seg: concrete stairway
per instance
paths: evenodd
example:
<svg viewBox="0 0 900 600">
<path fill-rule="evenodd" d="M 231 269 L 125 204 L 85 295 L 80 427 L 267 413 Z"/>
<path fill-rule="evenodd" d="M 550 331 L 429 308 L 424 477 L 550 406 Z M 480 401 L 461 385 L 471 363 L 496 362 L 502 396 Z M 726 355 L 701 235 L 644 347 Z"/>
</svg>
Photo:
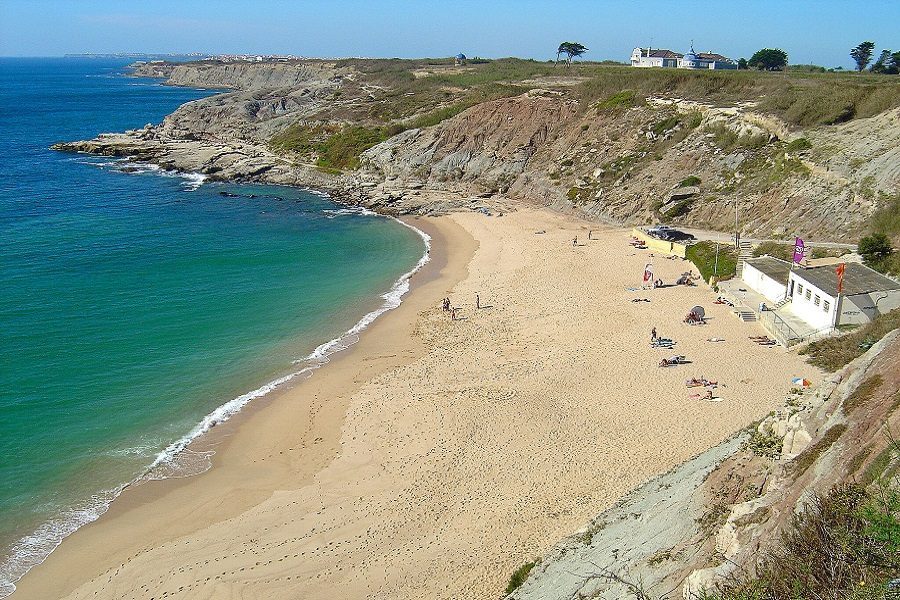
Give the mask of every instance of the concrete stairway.
<svg viewBox="0 0 900 600">
<path fill-rule="evenodd" d="M 771 310 L 775 310 L 776 311 L 791 302 L 791 298 L 789 297 L 785 297 L 785 298 L 781 300 L 771 307 Z"/>
<path fill-rule="evenodd" d="M 736 277 L 741 279 L 742 273 L 743 262 L 753 257 L 752 253 L 753 247 L 750 242 L 742 241 L 740 243 L 736 269 Z"/>
<path fill-rule="evenodd" d="M 755 313 L 751 310 L 743 307 L 734 310 L 735 315 L 743 321 L 746 322 L 753 322 L 757 321 L 757 317 Z"/>
</svg>

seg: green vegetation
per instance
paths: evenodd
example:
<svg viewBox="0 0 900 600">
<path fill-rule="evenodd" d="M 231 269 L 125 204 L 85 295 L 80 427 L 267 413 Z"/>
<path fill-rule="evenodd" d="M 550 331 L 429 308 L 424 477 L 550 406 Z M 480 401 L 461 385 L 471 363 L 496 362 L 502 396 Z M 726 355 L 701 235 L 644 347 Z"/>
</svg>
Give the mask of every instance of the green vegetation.
<svg viewBox="0 0 900 600">
<path fill-rule="evenodd" d="M 537 560 L 531 562 L 527 562 L 516 569 L 511 576 L 505 591 L 506 596 L 510 594 L 524 583 L 533 568 L 537 564 Z"/>
<path fill-rule="evenodd" d="M 803 137 L 799 137 L 789 142 L 785 148 L 788 152 L 795 153 L 804 151 L 808 150 L 812 148 L 812 144 L 807 138 Z"/>
<path fill-rule="evenodd" d="M 762 553 L 753 575 L 740 575 L 704 596 L 704 600 L 817 600 L 824 598 L 841 598 L 849 600 L 870 600 L 890 598 L 887 586 L 900 570 L 900 493 L 895 486 L 885 486 L 872 491 L 855 484 L 837 485 L 827 493 L 815 495 L 804 511 L 794 517 L 775 545 Z"/>
<path fill-rule="evenodd" d="M 725 152 L 730 152 L 741 149 L 757 149 L 765 146 L 768 142 L 768 137 L 762 134 L 752 135 L 740 135 L 722 124 L 717 124 L 705 127 L 705 132 L 713 134 L 714 143 Z"/>
<path fill-rule="evenodd" d="M 754 248 L 752 253 L 754 257 L 759 257 L 765 255 L 767 255 L 787 261 L 791 261 L 794 248 L 793 244 L 789 244 L 769 241 L 771 242 L 762 242 Z"/>
<path fill-rule="evenodd" d="M 744 448 L 750 451 L 757 456 L 772 458 L 778 458 L 781 454 L 783 443 L 783 438 L 772 433 L 766 434 L 761 433 L 755 428 L 750 437 L 744 444 Z"/>
<path fill-rule="evenodd" d="M 681 121 L 680 117 L 677 115 L 673 115 L 653 124 L 650 129 L 655 135 L 659 136 L 679 125 Z"/>
<path fill-rule="evenodd" d="M 673 219 L 687 214 L 690 210 L 694 203 L 694 198 L 684 198 L 664 211 L 660 216 L 666 219 Z"/>
<path fill-rule="evenodd" d="M 625 89 L 609 96 L 603 100 L 597 103 L 597 109 L 601 111 L 617 111 L 638 105 L 644 99 L 639 99 L 635 91 L 629 89 Z"/>
<path fill-rule="evenodd" d="M 850 50 L 850 54 L 857 66 L 857 71 L 862 72 L 867 67 L 871 60 L 875 45 L 872 41 L 864 41 L 857 46 Z"/>
<path fill-rule="evenodd" d="M 752 55 L 747 64 L 750 68 L 754 68 L 759 70 L 774 71 L 779 71 L 784 69 L 787 65 L 788 61 L 788 57 L 787 53 L 780 49 L 763 48 Z"/>
<path fill-rule="evenodd" d="M 825 370 L 833 372 L 844 366 L 862 354 L 891 331 L 900 327 L 900 308 L 878 316 L 873 321 L 848 334 L 837 337 L 824 339 L 810 343 L 799 352 L 808 356 L 810 363 Z"/>
<path fill-rule="evenodd" d="M 359 165 L 359 157 L 363 152 L 399 132 L 394 129 L 385 127 L 373 128 L 358 126 L 347 126 L 340 128 L 297 124 L 288 128 L 273 138 L 270 143 L 274 148 L 296 154 L 307 160 L 314 160 L 317 167 L 326 172 L 336 172 L 347 169 L 356 169 Z"/>
<path fill-rule="evenodd" d="M 574 58 L 581 56 L 586 53 L 589 49 L 582 44 L 577 42 L 564 42 L 559 45 L 557 52 L 557 63 L 561 54 L 567 54 L 566 65 L 570 66 Z"/>
<path fill-rule="evenodd" d="M 886 234 L 882 233 L 877 233 L 864 237 L 859 241 L 858 248 L 858 252 L 863 258 L 865 264 L 870 267 L 881 272 L 887 272 L 896 271 L 898 266 L 898 261 L 890 240 Z"/>
<path fill-rule="evenodd" d="M 682 180 L 678 185 L 678 187 L 684 187 L 697 186 L 701 184 L 701 179 L 696 176 L 692 175 Z"/>
<path fill-rule="evenodd" d="M 692 245 L 687 248 L 686 256 L 697 268 L 705 281 L 709 281 L 714 274 L 719 281 L 730 279 L 735 276 L 737 261 L 737 254 L 733 245 L 719 244 L 718 261 L 716 269 L 716 242 L 708 241 L 702 241 Z"/>
</svg>

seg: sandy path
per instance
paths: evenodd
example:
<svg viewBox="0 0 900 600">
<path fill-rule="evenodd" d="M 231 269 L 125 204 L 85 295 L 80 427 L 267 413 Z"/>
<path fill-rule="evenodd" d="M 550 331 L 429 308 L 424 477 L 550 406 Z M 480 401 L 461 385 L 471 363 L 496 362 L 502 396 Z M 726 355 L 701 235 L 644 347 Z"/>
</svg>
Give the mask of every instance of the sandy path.
<svg viewBox="0 0 900 600">
<path fill-rule="evenodd" d="M 120 564 L 76 588 L 73 598 L 497 598 L 513 568 L 550 547 L 640 482 L 704 450 L 779 404 L 794 375 L 818 380 L 817 372 L 783 349 L 758 347 L 746 338 L 761 331 L 713 304 L 709 289 L 676 287 L 636 293 L 624 289 L 635 285 L 649 254 L 629 248 L 624 230 L 595 231 L 593 242 L 580 222 L 546 212 L 519 212 L 499 218 L 464 213 L 450 217 L 480 243 L 465 279 L 456 285 L 450 297 L 466 319 L 455 323 L 434 302 L 411 322 L 421 351 L 359 382 L 349 397 L 337 458 L 313 476 L 296 482 L 287 467 L 273 493 L 236 516 L 197 527 L 183 536 L 176 526 L 163 541 L 115 558 Z M 721 381 L 723 402 L 709 403 L 690 398 L 683 380 L 697 374 Z M 657 368 L 658 359 L 673 353 L 648 347 L 649 329 L 678 341 L 675 353 L 686 355 L 694 364 L 667 369 Z M 668 283 L 690 267 L 689 262 L 655 259 L 657 273 Z M 680 319 L 694 304 L 704 304 L 712 321 L 705 327 L 684 326 Z M 233 473 L 219 493 L 230 494 L 227 484 L 240 488 L 240 469 L 255 468 L 248 462 L 212 470 Z M 52 568 L 66 570 L 65 544 Z M 270 452 L 293 442 L 273 435 Z M 474 310 L 475 292 L 489 308 Z M 722 344 L 704 341 L 711 336 L 726 338 Z M 631 303 L 633 297 L 650 297 L 651 302 Z M 577 234 L 583 245 L 573 248 L 570 240 Z M 48 576 L 52 571 L 37 569 L 33 577 Z"/>
</svg>

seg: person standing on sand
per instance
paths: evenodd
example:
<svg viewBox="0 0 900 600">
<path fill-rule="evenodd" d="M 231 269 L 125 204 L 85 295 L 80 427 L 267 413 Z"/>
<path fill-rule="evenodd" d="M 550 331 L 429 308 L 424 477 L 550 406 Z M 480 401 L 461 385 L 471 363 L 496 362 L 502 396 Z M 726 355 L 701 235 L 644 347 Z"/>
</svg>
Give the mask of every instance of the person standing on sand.
<svg viewBox="0 0 900 600">
<path fill-rule="evenodd" d="M 657 331 L 655 327 L 653 327 L 651 331 L 651 342 L 655 342 L 656 341 L 658 337 L 657 335 Z"/>
<path fill-rule="evenodd" d="M 480 309 L 481 308 L 480 301 L 480 294 L 476 294 L 476 309 Z"/>
<path fill-rule="evenodd" d="M 592 230 L 589 230 L 588 239 L 591 240 L 592 240 Z"/>
<path fill-rule="evenodd" d="M 578 239 L 576 235 L 573 239 L 572 243 L 573 247 L 576 247 L 578 244 Z"/>
</svg>

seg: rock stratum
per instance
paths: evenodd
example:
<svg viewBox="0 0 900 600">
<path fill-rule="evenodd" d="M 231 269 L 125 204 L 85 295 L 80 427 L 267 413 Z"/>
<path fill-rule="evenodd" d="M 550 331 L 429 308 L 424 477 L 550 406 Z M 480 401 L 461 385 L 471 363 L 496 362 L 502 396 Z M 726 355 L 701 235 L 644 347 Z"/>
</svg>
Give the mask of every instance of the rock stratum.
<svg viewBox="0 0 900 600">
<path fill-rule="evenodd" d="M 839 241 L 855 241 L 884 201 L 900 194 L 900 106 L 832 125 L 798 126 L 757 108 L 761 99 L 726 103 L 622 91 L 598 102 L 577 93 L 586 78 L 549 76 L 503 81 L 500 96 L 473 102 L 469 89 L 441 82 L 469 75 L 465 69 L 442 65 L 405 71 L 391 79 L 364 61 L 299 60 L 286 62 L 141 63 L 134 68 L 133 76 L 164 77 L 169 85 L 226 89 L 222 93 L 185 104 L 161 122 L 138 130 L 54 145 L 56 149 L 128 157 L 176 170 L 201 172 L 213 179 L 263 182 L 324 188 L 343 200 L 394 213 L 432 213 L 466 206 L 518 202 L 549 206 L 608 222 L 630 224 L 661 220 L 679 224 L 726 230 L 733 228 L 735 203 L 739 209 L 742 231 L 761 237 L 787 238 L 796 233 Z M 292 127 L 324 140 L 343 128 L 366 128 L 374 132 L 387 131 L 386 121 L 398 132 L 360 147 L 355 169 L 324 167 L 313 143 L 298 149 L 272 143 Z M 416 116 L 448 109 L 447 115 L 417 127 Z"/>
</svg>

